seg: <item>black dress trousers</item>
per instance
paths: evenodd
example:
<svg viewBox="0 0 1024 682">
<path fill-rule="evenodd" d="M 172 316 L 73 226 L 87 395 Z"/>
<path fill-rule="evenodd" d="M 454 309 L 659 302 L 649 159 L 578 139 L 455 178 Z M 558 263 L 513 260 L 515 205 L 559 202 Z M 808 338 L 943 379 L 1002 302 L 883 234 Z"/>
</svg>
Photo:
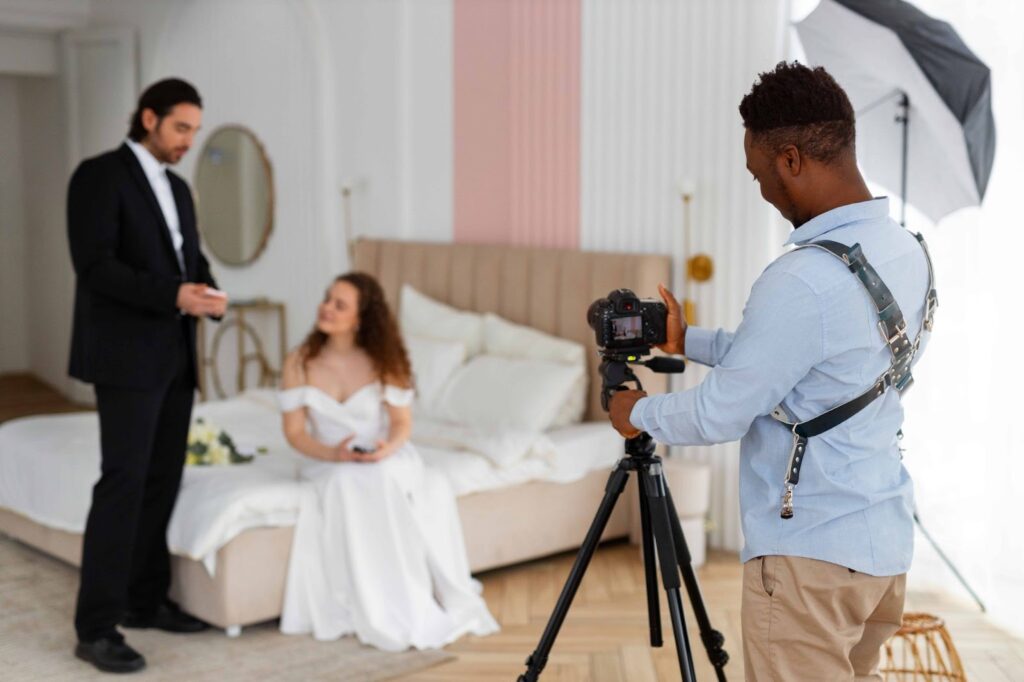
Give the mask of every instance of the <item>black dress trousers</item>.
<svg viewBox="0 0 1024 682">
<path fill-rule="evenodd" d="M 74 625 L 80 641 L 92 641 L 113 631 L 127 609 L 144 614 L 154 612 L 165 598 L 170 584 L 170 558 L 165 535 L 181 481 L 195 388 L 195 368 L 188 345 L 189 333 L 182 318 L 180 343 L 176 344 L 176 369 L 169 380 L 150 390 L 96 384 L 95 390 L 99 415 L 102 457 L 101 476 L 94 489 L 84 537 L 80 587 Z"/>
</svg>

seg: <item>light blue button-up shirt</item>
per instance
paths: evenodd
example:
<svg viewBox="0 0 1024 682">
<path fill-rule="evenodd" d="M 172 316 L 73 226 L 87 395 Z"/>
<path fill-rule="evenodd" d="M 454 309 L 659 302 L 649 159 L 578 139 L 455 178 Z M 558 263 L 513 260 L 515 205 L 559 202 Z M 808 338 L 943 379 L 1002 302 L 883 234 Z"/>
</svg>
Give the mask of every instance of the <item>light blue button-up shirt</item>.
<svg viewBox="0 0 1024 682">
<path fill-rule="evenodd" d="M 741 560 L 764 555 L 798 556 L 833 562 L 877 577 L 901 574 L 910 568 L 913 548 L 913 485 L 902 463 L 897 438 L 904 417 L 898 394 L 893 388 L 845 423 L 810 439 L 794 498 L 794 518 L 780 519 L 785 472 L 792 444 L 791 431 L 768 415 L 780 403 L 802 422 L 862 394 L 891 365 L 891 356 L 879 332 L 877 312 L 861 282 L 840 260 L 818 248 L 789 251 L 769 265 L 754 284 L 736 332 L 689 327 L 684 346 L 690 360 L 713 367 L 703 382 L 691 390 L 648 397 L 636 402 L 630 421 L 660 442 L 678 445 L 705 445 L 741 439 L 739 493 L 745 542 Z M 891 290 L 906 319 L 911 340 L 922 327 L 928 278 L 926 257 L 914 237 L 889 218 L 887 197 L 836 208 L 812 219 L 793 232 L 787 244 L 802 244 L 820 239 L 861 246 L 866 257 Z"/>
</svg>

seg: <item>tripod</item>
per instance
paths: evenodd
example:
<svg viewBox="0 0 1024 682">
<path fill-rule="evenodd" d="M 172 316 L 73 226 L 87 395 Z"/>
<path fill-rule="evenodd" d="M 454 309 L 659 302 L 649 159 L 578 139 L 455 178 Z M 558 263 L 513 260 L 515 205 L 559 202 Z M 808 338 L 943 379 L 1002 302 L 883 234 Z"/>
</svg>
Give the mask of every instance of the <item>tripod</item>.
<svg viewBox="0 0 1024 682">
<path fill-rule="evenodd" d="M 662 583 L 667 595 L 673 633 L 682 679 L 686 682 L 695 681 L 691 649 L 686 630 L 680 588 L 680 572 L 698 623 L 703 644 L 720 682 L 726 679 L 723 669 L 730 657 L 723 648 L 724 636 L 712 627 L 706 611 L 678 515 L 664 476 L 661 458 L 655 455 L 655 443 L 649 434 L 644 432 L 635 438 L 625 440 L 625 457 L 619 460 L 609 478 L 604 496 L 537 647 L 526 661 L 527 671 L 518 678 L 518 682 L 536 682 L 545 666 L 552 647 L 611 515 L 632 471 L 637 473 L 642 535 L 642 542 L 651 646 L 659 647 L 663 645 L 655 559 L 660 564 Z M 600 367 L 604 382 L 602 402 L 606 410 L 608 398 L 627 379 L 640 383 L 624 362 L 606 359 Z M 657 371 L 682 371 L 669 368 L 664 357 L 643 363 Z"/>
</svg>

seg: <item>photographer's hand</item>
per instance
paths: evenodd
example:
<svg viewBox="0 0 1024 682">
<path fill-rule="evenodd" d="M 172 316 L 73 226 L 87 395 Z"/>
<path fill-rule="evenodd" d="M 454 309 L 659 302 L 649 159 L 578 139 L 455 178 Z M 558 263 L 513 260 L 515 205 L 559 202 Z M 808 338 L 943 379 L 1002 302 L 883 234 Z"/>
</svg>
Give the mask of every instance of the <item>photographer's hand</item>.
<svg viewBox="0 0 1024 682">
<path fill-rule="evenodd" d="M 669 355 L 683 355 L 686 330 L 687 325 L 682 313 L 681 306 L 672 293 L 659 283 L 658 290 L 668 310 L 666 324 L 666 343 L 656 347 Z"/>
<path fill-rule="evenodd" d="M 634 390 L 623 390 L 613 394 L 609 402 L 609 417 L 614 428 L 625 438 L 634 438 L 642 432 L 630 423 L 630 416 L 634 406 L 640 399 L 646 397 L 646 392 Z"/>
</svg>

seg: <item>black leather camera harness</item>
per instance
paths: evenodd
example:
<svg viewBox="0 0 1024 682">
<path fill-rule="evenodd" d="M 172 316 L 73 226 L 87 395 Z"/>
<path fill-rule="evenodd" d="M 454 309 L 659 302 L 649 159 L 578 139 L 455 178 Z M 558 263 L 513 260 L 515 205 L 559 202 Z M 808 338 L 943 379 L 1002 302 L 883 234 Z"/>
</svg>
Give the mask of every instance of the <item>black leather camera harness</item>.
<svg viewBox="0 0 1024 682">
<path fill-rule="evenodd" d="M 863 254 L 859 243 L 850 247 L 834 241 L 824 240 L 804 244 L 793 249 L 817 248 L 826 251 L 842 261 L 861 282 L 867 291 L 876 309 L 879 319 L 879 329 L 892 357 L 892 363 L 886 372 L 864 393 L 814 418 L 801 422 L 795 420 L 781 404 L 772 411 L 771 416 L 791 429 L 793 436 L 793 444 L 787 466 L 781 516 L 784 520 L 793 517 L 793 491 L 799 480 L 800 470 L 807 451 L 808 440 L 829 430 L 851 418 L 893 386 L 902 395 L 913 383 L 911 368 L 914 357 L 920 346 L 923 330 L 931 331 L 937 301 L 932 263 L 926 244 L 921 234 L 913 233 L 924 253 L 928 268 L 928 283 L 923 326 L 913 341 L 908 338 L 906 321 L 893 295 Z"/>
</svg>

